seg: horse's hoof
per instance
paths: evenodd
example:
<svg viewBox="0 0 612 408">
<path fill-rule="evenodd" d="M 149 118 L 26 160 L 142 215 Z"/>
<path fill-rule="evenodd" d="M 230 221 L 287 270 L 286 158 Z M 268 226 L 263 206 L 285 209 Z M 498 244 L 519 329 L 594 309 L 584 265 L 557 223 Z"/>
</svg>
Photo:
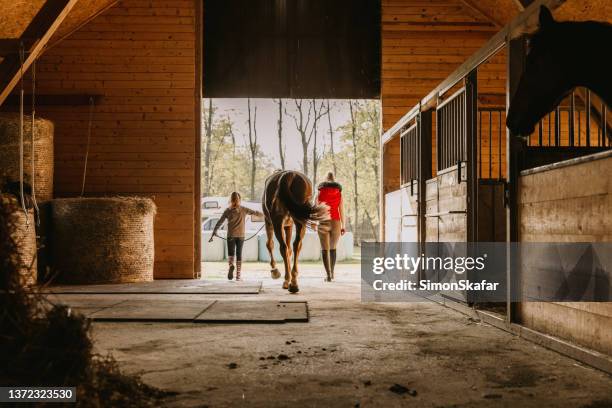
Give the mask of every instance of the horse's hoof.
<svg viewBox="0 0 612 408">
<path fill-rule="evenodd" d="M 295 285 L 289 285 L 289 289 L 288 287 L 289 292 L 294 294 L 299 292 L 299 289 L 297 285 L 293 286 Z"/>
<path fill-rule="evenodd" d="M 289 284 L 286 280 L 283 284 L 283 289 L 287 289 L 289 288 Z"/>
<path fill-rule="evenodd" d="M 271 270 L 271 275 L 272 279 L 276 279 L 280 278 L 281 275 L 278 269 L 277 270 L 276 268 Z"/>
<path fill-rule="evenodd" d="M 332 278 L 328 277 L 323 280 L 326 282 L 332 282 L 333 280 Z"/>
</svg>

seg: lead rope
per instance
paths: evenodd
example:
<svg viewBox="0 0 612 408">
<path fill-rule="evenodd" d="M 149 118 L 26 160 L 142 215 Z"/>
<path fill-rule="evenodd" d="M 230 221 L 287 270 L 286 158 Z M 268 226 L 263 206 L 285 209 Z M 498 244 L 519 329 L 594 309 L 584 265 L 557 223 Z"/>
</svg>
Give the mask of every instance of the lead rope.
<svg viewBox="0 0 612 408">
<path fill-rule="evenodd" d="M 26 219 L 26 228 L 29 228 L 29 221 L 28 212 L 25 204 L 24 191 L 24 115 L 24 96 L 23 71 L 25 56 L 25 52 L 23 42 L 21 42 L 19 51 L 20 59 L 20 123 L 19 134 L 20 138 L 19 149 L 19 172 L 20 194 L 20 203 Z"/>
<path fill-rule="evenodd" d="M 250 237 L 245 239 L 244 242 L 245 242 L 253 238 L 258 235 L 260 231 L 264 228 L 265 224 L 264 224 L 252 235 Z M 213 237 L 216 237 L 221 239 L 225 241 L 227 241 L 227 239 L 215 234 L 214 233 Z"/>
<path fill-rule="evenodd" d="M 31 181 L 32 199 L 35 215 L 36 225 L 40 227 L 40 213 L 36 198 L 35 187 L 35 171 L 36 173 L 35 164 L 35 106 L 36 84 L 36 60 L 34 60 L 32 66 L 32 114 L 31 137 Z"/>
<path fill-rule="evenodd" d="M 90 146 L 91 133 L 93 113 L 94 101 L 93 97 L 89 97 L 89 110 L 88 129 L 86 149 L 85 156 L 83 174 L 82 178 L 82 182 L 81 197 L 84 195 L 86 176 L 88 162 L 88 158 Z"/>
</svg>

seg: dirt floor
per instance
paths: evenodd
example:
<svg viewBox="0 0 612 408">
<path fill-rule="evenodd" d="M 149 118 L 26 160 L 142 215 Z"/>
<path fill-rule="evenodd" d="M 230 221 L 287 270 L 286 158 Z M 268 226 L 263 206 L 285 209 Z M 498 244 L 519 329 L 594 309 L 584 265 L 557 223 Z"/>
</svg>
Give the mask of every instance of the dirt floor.
<svg viewBox="0 0 612 408">
<path fill-rule="evenodd" d="M 127 372 L 140 374 L 147 384 L 178 393 L 164 400 L 168 406 L 221 407 L 233 406 L 280 407 L 397 407 L 401 406 L 446 407 L 502 406 L 515 407 L 612 407 L 612 377 L 493 327 L 475 321 L 457 312 L 434 303 L 401 303 L 369 304 L 360 302 L 359 265 L 338 265 L 336 282 L 325 283 L 320 265 L 302 264 L 299 295 L 291 295 L 281 289 L 281 281 L 271 281 L 265 264 L 245 264 L 244 278 L 263 281 L 264 291 L 258 295 L 198 295 L 212 298 L 262 300 L 308 300 L 310 308 L 310 323 L 257 324 L 94 323 L 94 335 L 98 353 L 111 352 Z M 214 263 L 204 266 L 207 279 L 224 279 L 225 264 Z"/>
</svg>

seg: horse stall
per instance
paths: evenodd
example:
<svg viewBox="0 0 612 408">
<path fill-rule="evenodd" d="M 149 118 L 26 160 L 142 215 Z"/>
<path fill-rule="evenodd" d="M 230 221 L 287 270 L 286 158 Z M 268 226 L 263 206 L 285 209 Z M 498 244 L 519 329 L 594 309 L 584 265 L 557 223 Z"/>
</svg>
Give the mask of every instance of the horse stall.
<svg viewBox="0 0 612 408">
<path fill-rule="evenodd" d="M 612 171 L 612 149 L 603 152 L 525 170 L 520 173 L 518 202 L 519 208 L 520 242 L 610 242 L 612 238 L 612 218 L 610 212 L 612 205 L 612 184 L 609 176 Z M 547 333 L 607 354 L 612 354 L 612 331 L 601 329 L 608 325 L 612 316 L 612 303 L 600 302 L 522 302 L 518 311 L 518 318 L 521 323 L 530 328 Z M 549 272 L 526 264 L 521 266 L 521 281 L 525 284 L 540 279 Z M 565 262 L 573 266 L 584 254 L 580 252 L 575 254 L 566 254 Z M 596 254 L 603 259 L 611 254 Z"/>
<path fill-rule="evenodd" d="M 532 16 L 516 20 L 484 44 L 455 70 L 430 88 L 400 115 L 383 104 L 382 167 L 381 191 L 382 195 L 383 232 L 387 241 L 420 242 L 422 249 L 427 242 L 607 242 L 611 238 L 610 215 L 610 116 L 605 102 L 590 89 L 575 87 L 547 114 L 537 122 L 531 135 L 521 138 L 506 127 L 506 115 L 524 69 L 527 49 L 525 37 L 514 34 L 521 31 L 520 25 L 534 25 Z M 610 355 L 610 334 L 600 329 L 609 326 L 612 316 L 609 302 L 530 302 L 525 298 L 520 302 L 513 300 L 522 293 L 520 285 L 528 285 L 541 271 L 530 269 L 528 261 L 507 259 L 507 282 L 519 281 L 518 287 L 510 285 L 505 303 L 472 304 L 464 293 L 443 293 L 443 297 L 492 313 L 491 322 L 519 332 L 523 326 L 541 335 L 539 342 L 547 342 L 548 335 L 556 336 L 561 340 L 548 342 L 552 348 L 563 351 L 565 341 Z M 583 9 L 574 1 L 551 3 L 557 17 L 569 20 L 597 19 L 598 2 L 592 9 Z M 586 360 L 590 357 L 566 350 L 570 354 Z"/>
</svg>

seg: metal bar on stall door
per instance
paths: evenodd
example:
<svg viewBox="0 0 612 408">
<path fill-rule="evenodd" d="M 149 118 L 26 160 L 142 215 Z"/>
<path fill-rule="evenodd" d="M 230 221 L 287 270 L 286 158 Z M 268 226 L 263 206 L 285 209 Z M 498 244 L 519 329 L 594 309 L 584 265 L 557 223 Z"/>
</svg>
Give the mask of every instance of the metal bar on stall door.
<svg viewBox="0 0 612 408">
<path fill-rule="evenodd" d="M 453 109 L 454 101 L 449 104 L 448 110 L 449 108 L 449 119 L 448 124 L 449 124 L 448 128 L 450 132 L 449 135 L 449 164 L 448 162 L 449 167 L 452 166 L 454 161 L 456 160 L 454 151 L 455 125 L 455 119 Z"/>
<path fill-rule="evenodd" d="M 574 123 L 575 119 L 574 115 L 575 111 L 575 94 L 573 90 L 570 95 L 570 100 L 569 123 L 569 146 L 573 147 L 575 143 L 575 125 Z"/>
<path fill-rule="evenodd" d="M 607 107 L 606 103 L 602 101 L 602 115 L 601 119 L 602 137 L 602 146 L 604 147 L 609 144 L 607 140 Z"/>
<path fill-rule="evenodd" d="M 543 131 L 542 127 L 543 123 L 541 119 L 538 124 L 538 145 L 540 148 L 543 144 Z"/>
<path fill-rule="evenodd" d="M 590 91 L 588 88 L 586 91 L 586 102 L 585 100 L 586 107 L 585 111 L 586 115 L 586 143 L 587 147 L 591 147 L 591 133 L 590 120 L 591 102 Z"/>
<path fill-rule="evenodd" d="M 452 147 L 453 145 L 452 154 L 452 161 L 460 160 L 458 152 L 459 151 L 458 146 L 458 137 L 459 139 L 458 131 L 458 127 L 457 129 L 459 118 L 458 113 L 458 109 L 457 100 L 453 100 L 453 102 L 449 105 L 451 110 L 451 114 L 452 120 L 451 118 L 452 136 Z"/>
<path fill-rule="evenodd" d="M 577 109 L 578 115 L 578 145 L 579 147 L 582 143 L 582 121 L 582 117 L 581 119 L 582 114 L 580 113 L 580 109 Z"/>
<path fill-rule="evenodd" d="M 558 147 L 560 146 L 560 130 L 561 118 L 560 116 L 561 112 L 559 107 L 557 107 L 555 111 L 555 146 Z"/>
<path fill-rule="evenodd" d="M 502 123 L 502 112 L 500 109 L 498 112 L 499 119 L 498 130 L 498 146 L 499 174 L 499 178 L 501 181 L 502 177 L 502 141 L 503 135 L 502 128 L 503 130 Z"/>
<path fill-rule="evenodd" d="M 548 116 L 548 146 L 552 145 L 551 144 L 552 123 L 552 113 L 549 113 Z"/>
<path fill-rule="evenodd" d="M 479 178 L 482 178 L 482 164 L 483 166 L 482 154 L 482 110 L 479 110 L 478 113 L 479 119 L 478 117 L 479 122 L 478 137 L 478 144 L 479 164 L 479 168 L 478 175 L 479 173 Z"/>
<path fill-rule="evenodd" d="M 489 113 L 488 123 L 489 129 L 489 145 L 488 149 L 489 163 L 489 178 L 492 178 L 493 172 L 493 146 L 496 135 L 493 134 L 493 113 L 491 110 Z"/>
</svg>

